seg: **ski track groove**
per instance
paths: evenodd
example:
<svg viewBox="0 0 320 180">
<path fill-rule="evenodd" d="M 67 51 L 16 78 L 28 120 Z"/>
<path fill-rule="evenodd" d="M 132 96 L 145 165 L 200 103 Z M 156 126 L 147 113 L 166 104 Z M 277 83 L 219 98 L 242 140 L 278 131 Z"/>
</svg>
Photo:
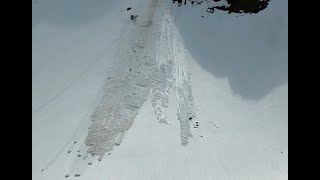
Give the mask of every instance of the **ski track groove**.
<svg viewBox="0 0 320 180">
<path fill-rule="evenodd" d="M 59 91 L 53 96 L 39 106 L 32 112 L 33 116 L 35 116 L 40 112 L 46 107 L 52 103 L 56 100 L 69 89 L 75 84 L 81 80 L 84 76 L 86 74 L 99 62 L 103 60 L 105 56 L 104 52 L 108 49 L 106 48 L 105 48 L 100 56 L 101 57 L 96 58 L 96 60 L 92 62 L 88 65 L 87 66 L 77 77 L 70 81 L 71 82 Z"/>
</svg>

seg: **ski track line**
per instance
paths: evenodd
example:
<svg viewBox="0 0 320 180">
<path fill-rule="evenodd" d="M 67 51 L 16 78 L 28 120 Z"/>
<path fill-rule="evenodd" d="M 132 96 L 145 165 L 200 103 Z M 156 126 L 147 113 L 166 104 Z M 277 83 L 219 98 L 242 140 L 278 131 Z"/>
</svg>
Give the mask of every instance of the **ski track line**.
<svg viewBox="0 0 320 180">
<path fill-rule="evenodd" d="M 86 122 L 86 121 L 89 117 L 89 116 L 93 109 L 94 105 L 93 103 L 91 106 L 91 107 L 84 117 L 83 117 L 74 133 L 73 133 L 71 137 L 60 150 L 41 170 L 41 172 L 45 171 L 46 170 L 58 159 L 68 146 L 71 146 L 68 149 L 68 151 L 72 151 L 76 145 L 78 143 L 73 143 L 77 140 L 77 136 L 81 136 L 85 132 L 86 128 L 81 127 L 82 123 Z M 80 135 L 79 133 L 80 131 Z"/>
<path fill-rule="evenodd" d="M 101 56 L 91 63 L 74 79 L 66 86 L 59 91 L 52 97 L 44 103 L 42 104 L 32 112 L 33 116 L 36 116 L 42 110 L 47 106 L 53 102 L 57 99 L 65 92 L 70 88 L 76 83 L 82 79 L 86 73 L 88 73 L 94 66 L 97 63 L 104 59 L 105 55 L 103 50 L 103 52 Z M 105 48 L 104 50 L 106 50 Z"/>
</svg>

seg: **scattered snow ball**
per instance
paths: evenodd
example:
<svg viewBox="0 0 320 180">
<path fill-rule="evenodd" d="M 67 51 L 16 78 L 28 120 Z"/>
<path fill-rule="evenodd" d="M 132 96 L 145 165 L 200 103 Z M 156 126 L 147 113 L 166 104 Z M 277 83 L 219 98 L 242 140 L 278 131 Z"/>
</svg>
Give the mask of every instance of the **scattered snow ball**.
<svg viewBox="0 0 320 180">
<path fill-rule="evenodd" d="M 135 21 L 138 15 L 131 15 L 130 18 L 130 20 Z"/>
</svg>

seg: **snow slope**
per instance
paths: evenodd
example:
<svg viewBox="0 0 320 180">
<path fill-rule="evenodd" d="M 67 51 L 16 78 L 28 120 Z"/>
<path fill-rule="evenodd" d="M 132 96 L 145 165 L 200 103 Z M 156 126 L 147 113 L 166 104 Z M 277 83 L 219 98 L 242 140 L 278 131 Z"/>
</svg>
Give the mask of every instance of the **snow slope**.
<svg viewBox="0 0 320 180">
<path fill-rule="evenodd" d="M 256 16 L 237 17 L 223 13 L 214 14 L 205 18 L 201 18 L 201 7 L 177 7 L 169 1 L 160 0 L 114 1 L 48 1 L 44 0 L 33 6 L 33 42 L 32 99 L 33 122 L 32 163 L 33 179 L 65 179 L 66 174 L 68 178 L 95 179 L 288 179 L 288 133 L 287 38 L 287 1 L 271 1 L 270 7 Z M 138 15 L 136 21 L 131 21 L 129 15 Z M 127 6 L 133 9 L 127 11 Z"/>
</svg>

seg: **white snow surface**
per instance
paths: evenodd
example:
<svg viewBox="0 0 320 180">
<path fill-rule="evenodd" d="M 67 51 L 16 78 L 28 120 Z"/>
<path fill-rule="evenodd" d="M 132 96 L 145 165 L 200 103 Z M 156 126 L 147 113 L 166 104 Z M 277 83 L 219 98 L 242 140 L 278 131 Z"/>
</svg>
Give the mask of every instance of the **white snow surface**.
<svg viewBox="0 0 320 180">
<path fill-rule="evenodd" d="M 161 180 L 165 179 L 206 180 L 288 179 L 288 36 L 288 0 L 272 0 L 267 8 L 259 14 L 241 16 L 222 12 L 207 15 L 204 6 L 191 7 L 191 5 L 178 7 L 169 0 L 122 0 L 114 1 L 93 0 L 89 1 L 81 0 L 39 0 L 32 5 L 32 180 L 53 180 L 68 179 L 101 180 Z M 130 15 L 138 15 L 135 21 L 130 20 Z"/>
</svg>

